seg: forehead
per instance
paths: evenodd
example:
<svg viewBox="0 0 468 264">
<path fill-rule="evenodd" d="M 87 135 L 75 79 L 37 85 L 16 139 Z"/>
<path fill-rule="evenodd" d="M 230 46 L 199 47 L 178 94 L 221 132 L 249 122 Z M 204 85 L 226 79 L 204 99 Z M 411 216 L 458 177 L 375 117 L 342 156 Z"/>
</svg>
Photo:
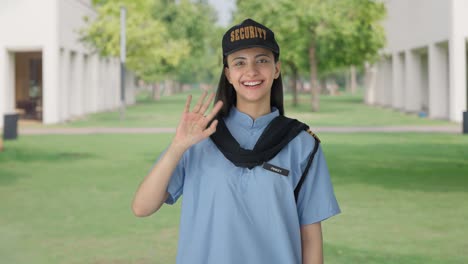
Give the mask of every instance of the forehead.
<svg viewBox="0 0 468 264">
<path fill-rule="evenodd" d="M 244 58 L 250 57 L 254 57 L 258 55 L 266 55 L 272 57 L 274 57 L 273 53 L 271 50 L 259 47 L 251 47 L 253 48 L 248 48 L 236 51 L 228 55 L 227 58 L 228 60 L 237 58 L 242 57 L 246 57 Z"/>
</svg>

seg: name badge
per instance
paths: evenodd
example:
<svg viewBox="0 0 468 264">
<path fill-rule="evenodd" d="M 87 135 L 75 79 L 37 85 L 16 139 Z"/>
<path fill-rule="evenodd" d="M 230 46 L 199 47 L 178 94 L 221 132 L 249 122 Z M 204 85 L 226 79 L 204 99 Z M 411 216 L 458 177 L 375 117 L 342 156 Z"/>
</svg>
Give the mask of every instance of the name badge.
<svg viewBox="0 0 468 264">
<path fill-rule="evenodd" d="M 267 170 L 284 176 L 288 176 L 289 174 L 289 170 L 273 165 L 266 162 L 263 164 L 263 168 Z"/>
</svg>

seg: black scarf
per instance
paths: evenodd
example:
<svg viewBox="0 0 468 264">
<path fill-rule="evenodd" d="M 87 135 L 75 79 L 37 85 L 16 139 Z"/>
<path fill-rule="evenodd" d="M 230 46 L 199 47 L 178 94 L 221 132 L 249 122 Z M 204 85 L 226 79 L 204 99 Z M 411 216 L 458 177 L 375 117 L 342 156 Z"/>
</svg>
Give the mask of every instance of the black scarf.
<svg viewBox="0 0 468 264">
<path fill-rule="evenodd" d="M 294 138 L 303 130 L 307 131 L 310 128 L 305 124 L 295 119 L 291 119 L 281 115 L 273 119 L 263 132 L 252 150 L 243 149 L 238 142 L 234 138 L 226 126 L 222 118 L 218 119 L 218 124 L 215 133 L 211 135 L 211 139 L 226 158 L 232 162 L 235 166 L 244 167 L 251 169 L 256 166 L 261 165 L 274 157 Z"/>
<path fill-rule="evenodd" d="M 251 169 L 256 166 L 261 165 L 276 156 L 281 150 L 285 146 L 302 131 L 304 130 L 311 134 L 315 140 L 315 145 L 309 156 L 307 164 L 294 190 L 294 194 L 296 202 L 298 201 L 299 193 L 314 159 L 316 153 L 317 153 L 320 141 L 316 135 L 310 131 L 308 126 L 295 119 L 291 119 L 281 115 L 274 118 L 263 132 L 252 150 L 243 149 L 240 145 L 234 138 L 226 126 L 222 118 L 218 122 L 217 128 L 215 133 L 211 135 L 211 139 L 226 158 L 238 167 L 245 167 Z"/>
</svg>

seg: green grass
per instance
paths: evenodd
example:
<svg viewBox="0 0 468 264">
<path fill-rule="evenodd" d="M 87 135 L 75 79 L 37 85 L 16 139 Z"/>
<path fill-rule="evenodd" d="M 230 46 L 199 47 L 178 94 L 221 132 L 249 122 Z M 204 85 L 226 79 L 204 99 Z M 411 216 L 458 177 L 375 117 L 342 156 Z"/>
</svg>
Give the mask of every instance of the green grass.
<svg viewBox="0 0 468 264">
<path fill-rule="evenodd" d="M 164 206 L 156 215 L 142 219 L 132 216 L 130 205 L 134 192 L 156 158 L 171 138 L 170 134 L 146 135 L 20 136 L 19 141 L 5 141 L 5 151 L 0 154 L 0 263 L 9 263 L 174 263 L 180 202 L 174 206 Z M 468 224 L 468 137 L 459 135 L 407 133 L 385 134 L 341 134 L 325 133 L 320 135 L 340 205 L 343 213 L 324 222 L 325 263 L 468 263 Z"/>
<path fill-rule="evenodd" d="M 457 124 L 446 121 L 438 120 L 431 120 L 427 118 L 421 118 L 414 114 L 407 114 L 388 108 L 376 107 L 368 106 L 363 103 L 362 95 L 352 95 L 346 94 L 338 96 L 321 96 L 320 101 L 320 112 L 310 112 L 310 94 L 301 94 L 299 104 L 296 108 L 292 106 L 292 98 L 290 94 L 285 94 L 285 110 L 288 115 L 307 123 L 312 126 L 385 126 L 408 125 L 421 125 L 425 126 L 438 125 L 443 125 L 458 126 Z M 154 101 L 149 98 L 149 94 L 144 92 L 140 92 L 137 97 L 137 104 L 126 108 L 126 119 L 121 121 L 118 109 L 114 111 L 88 115 L 72 122 L 60 125 L 55 125 L 52 127 L 172 127 L 176 127 L 186 100 L 187 95 L 192 93 L 196 99 L 200 94 L 199 90 L 193 89 L 192 91 L 170 96 L 163 96 L 160 101 Z"/>
</svg>

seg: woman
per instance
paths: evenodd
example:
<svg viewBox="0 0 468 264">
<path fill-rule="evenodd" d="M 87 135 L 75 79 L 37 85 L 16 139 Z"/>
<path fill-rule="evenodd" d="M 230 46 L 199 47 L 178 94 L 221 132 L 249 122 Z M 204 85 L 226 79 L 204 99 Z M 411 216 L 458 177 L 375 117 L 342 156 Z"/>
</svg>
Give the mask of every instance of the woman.
<svg viewBox="0 0 468 264">
<path fill-rule="evenodd" d="M 223 68 L 213 109 L 205 115 L 214 97 L 213 93 L 205 102 L 206 94 L 202 96 L 190 111 L 191 96 L 188 97 L 182 117 L 172 142 L 139 187 L 133 203 L 133 211 L 138 216 L 147 216 L 157 211 L 163 203 L 172 204 L 183 194 L 177 264 L 227 264 L 250 263 L 254 264 L 323 263 L 321 221 L 339 213 L 340 209 L 335 198 L 324 156 L 315 135 L 306 132 L 307 126 L 297 121 L 284 117 L 282 88 L 279 57 L 280 51 L 272 30 L 248 18 L 240 24 L 229 29 L 223 37 Z"/>
</svg>

